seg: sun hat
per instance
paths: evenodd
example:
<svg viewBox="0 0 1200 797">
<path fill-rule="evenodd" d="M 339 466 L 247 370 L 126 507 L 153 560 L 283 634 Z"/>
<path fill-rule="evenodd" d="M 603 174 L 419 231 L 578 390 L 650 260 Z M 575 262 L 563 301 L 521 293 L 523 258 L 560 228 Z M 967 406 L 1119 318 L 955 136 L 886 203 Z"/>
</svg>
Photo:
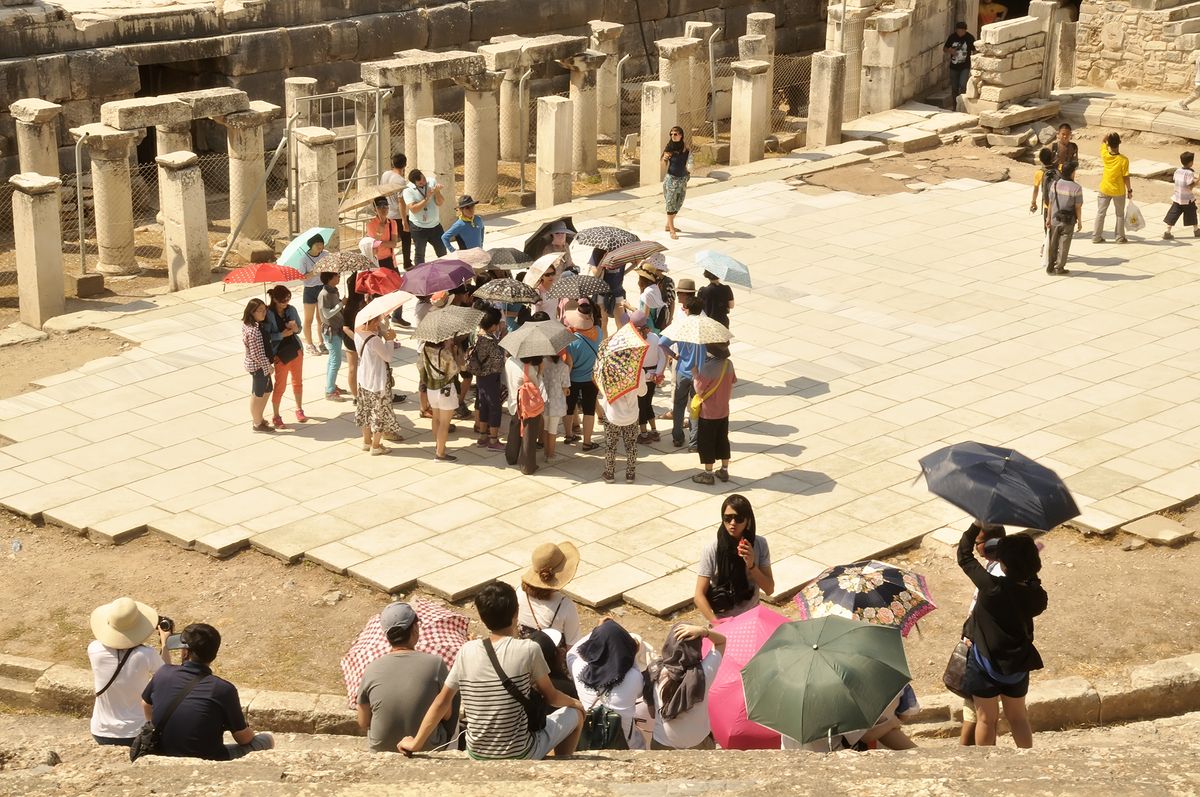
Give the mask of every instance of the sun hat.
<svg viewBox="0 0 1200 797">
<path fill-rule="evenodd" d="M 675 291 L 677 295 L 686 293 L 688 294 L 692 294 L 696 293 L 696 286 L 694 280 L 690 278 L 681 278 L 676 285 Z"/>
<path fill-rule="evenodd" d="M 564 639 L 562 632 L 560 630 L 552 628 L 544 628 L 540 631 L 547 636 L 556 648 L 562 647 Z"/>
<path fill-rule="evenodd" d="M 644 264 L 635 269 L 634 273 L 639 276 L 645 277 L 653 282 L 657 282 L 662 277 L 662 273 L 650 266 Z"/>
<path fill-rule="evenodd" d="M 158 613 L 151 607 L 127 597 L 122 597 L 97 608 L 91 613 L 90 624 L 94 637 L 107 647 L 121 650 L 135 647 L 141 644 L 151 635 L 158 623 Z"/>
<path fill-rule="evenodd" d="M 645 641 L 642 636 L 635 632 L 629 632 L 634 641 L 638 643 L 638 650 L 635 659 L 635 665 L 638 670 L 644 672 L 657 657 L 656 652 Z"/>
<path fill-rule="evenodd" d="M 545 232 L 549 235 L 561 233 L 574 237 L 575 232 L 568 227 L 565 222 L 560 219 L 552 224 Z"/>
<path fill-rule="evenodd" d="M 380 614 L 380 624 L 385 633 L 390 629 L 397 628 L 405 632 L 409 630 L 418 618 L 414 610 L 408 603 L 400 602 L 393 602 L 383 609 Z"/>
<path fill-rule="evenodd" d="M 464 194 L 457 203 L 456 207 L 461 209 L 462 208 L 476 205 L 477 201 L 469 194 Z"/>
<path fill-rule="evenodd" d="M 590 312 L 586 312 L 580 308 L 586 303 L 571 301 L 565 306 L 563 317 L 566 324 L 573 329 L 578 330 L 582 330 L 591 329 L 594 325 L 594 321 Z"/>
<path fill-rule="evenodd" d="M 534 549 L 531 559 L 531 567 L 521 577 L 522 582 L 532 587 L 554 590 L 562 589 L 575 575 L 580 559 L 579 552 L 575 545 L 569 542 L 563 542 L 559 544 L 543 543 Z"/>
<path fill-rule="evenodd" d="M 639 328 L 647 326 L 648 316 L 643 310 L 636 310 L 628 314 L 628 322 L 634 326 Z"/>
</svg>

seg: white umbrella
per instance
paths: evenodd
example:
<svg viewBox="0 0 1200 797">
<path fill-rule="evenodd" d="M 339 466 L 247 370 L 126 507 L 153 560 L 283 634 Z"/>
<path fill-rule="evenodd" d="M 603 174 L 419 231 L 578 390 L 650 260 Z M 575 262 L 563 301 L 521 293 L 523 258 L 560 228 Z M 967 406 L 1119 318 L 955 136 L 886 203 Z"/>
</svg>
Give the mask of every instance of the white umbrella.
<svg viewBox="0 0 1200 797">
<path fill-rule="evenodd" d="M 698 344 L 703 345 L 729 342 L 732 336 L 729 329 L 719 322 L 706 316 L 694 315 L 685 315 L 677 319 L 661 332 L 661 336 L 669 339 L 674 342 Z"/>
<path fill-rule="evenodd" d="M 355 322 L 360 325 L 375 318 L 390 314 L 415 296 L 411 293 L 401 290 L 377 297 L 360 309 L 356 315 Z"/>
</svg>

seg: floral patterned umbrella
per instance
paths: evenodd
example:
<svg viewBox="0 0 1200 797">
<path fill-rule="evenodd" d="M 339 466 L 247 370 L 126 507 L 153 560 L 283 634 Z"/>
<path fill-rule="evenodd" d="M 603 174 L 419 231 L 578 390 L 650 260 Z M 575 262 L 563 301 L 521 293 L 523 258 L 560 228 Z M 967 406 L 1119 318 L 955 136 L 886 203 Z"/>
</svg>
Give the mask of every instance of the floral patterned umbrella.
<svg viewBox="0 0 1200 797">
<path fill-rule="evenodd" d="M 637 390 L 644 360 L 650 347 L 633 324 L 626 324 L 603 343 L 594 367 L 594 377 L 597 385 L 607 401 L 611 402 L 632 391 Z"/>
<path fill-rule="evenodd" d="M 838 616 L 871 624 L 897 627 L 905 637 L 921 617 L 936 609 L 924 577 L 887 563 L 871 560 L 832 567 L 804 587 L 795 598 L 801 617 L 807 619 L 828 616 Z"/>
<path fill-rule="evenodd" d="M 518 303 L 531 304 L 541 301 L 541 296 L 532 288 L 517 280 L 505 278 L 501 279 L 491 280 L 475 290 L 473 295 L 477 298 L 481 298 L 491 301 L 501 301 L 511 303 Z"/>
<path fill-rule="evenodd" d="M 378 263 L 371 258 L 364 255 L 357 251 L 346 250 L 333 253 L 322 259 L 319 270 L 342 273 L 368 271 L 378 267 Z"/>
</svg>

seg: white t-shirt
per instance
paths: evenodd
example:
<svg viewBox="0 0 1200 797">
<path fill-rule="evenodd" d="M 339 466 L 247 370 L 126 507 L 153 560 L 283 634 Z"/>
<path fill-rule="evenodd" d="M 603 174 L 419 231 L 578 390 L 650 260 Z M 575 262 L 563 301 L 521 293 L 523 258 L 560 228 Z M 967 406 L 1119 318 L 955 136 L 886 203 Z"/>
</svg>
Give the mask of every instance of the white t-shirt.
<svg viewBox="0 0 1200 797">
<path fill-rule="evenodd" d="M 306 252 L 302 254 L 300 264 L 297 269 L 305 278 L 303 283 L 304 287 L 318 287 L 322 285 L 320 277 L 322 270 L 320 262 L 328 253 L 323 250 L 318 256 L 313 257 Z"/>
<path fill-rule="evenodd" d="M 377 393 L 387 392 L 387 367 L 390 362 L 392 347 L 377 333 L 364 333 L 356 330 L 354 337 L 356 351 L 360 352 L 357 369 L 357 382 L 359 387 Z"/>
<path fill-rule="evenodd" d="M 95 699 L 90 728 L 92 734 L 99 737 L 124 739 L 135 737 L 146 720 L 142 708 L 141 696 L 152 675 L 163 665 L 161 653 L 143 645 L 129 650 L 129 656 L 116 679 L 104 694 Z M 106 646 L 94 639 L 86 649 L 92 666 L 94 686 L 92 692 L 99 692 L 109 681 L 118 666 L 118 656 L 125 653 Z"/>
<path fill-rule="evenodd" d="M 582 638 L 567 652 L 566 659 L 567 666 L 575 682 L 578 696 L 585 710 L 602 703 L 621 716 L 624 730 L 630 749 L 645 749 L 645 742 L 643 734 L 635 731 L 636 705 L 641 696 L 643 683 L 642 672 L 632 666 L 623 679 L 600 699 L 598 693 L 586 686 L 579 678 L 588 664 L 579 656 L 578 649 L 591 635 Z"/>
<path fill-rule="evenodd" d="M 546 629 L 550 628 L 558 630 L 563 634 L 565 644 L 569 646 L 574 645 L 580 638 L 580 627 L 577 609 L 573 601 L 561 593 L 556 593 L 556 597 L 543 600 L 521 592 L 518 597 L 520 606 L 518 624 L 532 628 Z"/>
<path fill-rule="evenodd" d="M 570 388 L 570 367 L 560 359 L 556 357 L 543 360 L 543 388 L 546 404 L 546 416 L 552 418 L 560 418 L 566 415 L 566 396 L 563 391 Z"/>
<path fill-rule="evenodd" d="M 1174 189 L 1172 197 L 1172 202 L 1184 205 L 1192 203 L 1195 199 L 1193 188 L 1197 180 L 1195 170 L 1184 168 L 1179 168 L 1174 173 L 1173 177 Z"/>
<path fill-rule="evenodd" d="M 404 189 L 410 187 L 407 179 L 393 170 L 389 169 L 380 177 L 380 185 L 385 186 L 397 185 Z M 399 194 L 390 194 L 387 196 L 388 204 L 388 218 L 397 220 L 401 219 L 399 207 Z"/>
<path fill-rule="evenodd" d="M 720 653 L 714 649 L 702 658 L 701 667 L 705 680 L 705 692 L 704 699 L 670 721 L 664 720 L 660 710 L 656 715 L 654 730 L 654 740 L 659 744 L 675 749 L 688 749 L 699 745 L 711 733 L 711 728 L 707 705 L 708 693 L 716 678 L 722 658 Z M 662 704 L 661 690 L 656 684 L 655 692 L 660 708 Z"/>
<path fill-rule="evenodd" d="M 649 348 L 643 362 L 643 368 L 655 374 L 661 374 L 665 368 L 666 360 L 662 353 L 660 336 L 651 331 L 647 330 L 644 336 Z"/>
<path fill-rule="evenodd" d="M 538 367 L 526 364 L 515 358 L 510 357 L 506 360 L 504 373 L 507 390 L 507 407 L 510 415 L 516 415 L 518 408 L 518 392 L 520 387 L 524 382 L 526 369 L 528 373 L 528 380 L 542 390 L 544 395 L 544 389 Z"/>
<path fill-rule="evenodd" d="M 642 308 L 648 313 L 666 306 L 662 297 L 660 288 L 657 284 L 653 284 L 644 289 L 640 297 Z"/>
<path fill-rule="evenodd" d="M 611 402 L 601 393 L 600 399 L 604 412 L 605 417 L 610 424 L 617 426 L 627 426 L 637 423 L 639 414 L 638 398 L 647 392 L 646 372 L 640 370 L 637 389 L 628 392 Z"/>
</svg>

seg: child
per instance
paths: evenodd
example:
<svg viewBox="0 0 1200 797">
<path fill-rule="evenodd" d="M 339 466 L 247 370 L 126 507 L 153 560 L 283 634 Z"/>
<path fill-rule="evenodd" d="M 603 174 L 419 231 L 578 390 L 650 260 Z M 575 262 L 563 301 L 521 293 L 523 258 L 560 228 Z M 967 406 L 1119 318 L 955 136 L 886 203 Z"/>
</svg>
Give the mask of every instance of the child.
<svg viewBox="0 0 1200 797">
<path fill-rule="evenodd" d="M 637 388 L 617 397 L 610 399 L 601 386 L 599 403 L 603 412 L 602 423 L 604 427 L 605 449 L 605 463 L 602 475 L 605 482 L 613 483 L 615 479 L 615 465 L 618 442 L 623 442 L 626 456 L 625 481 L 631 483 L 635 481 L 638 449 L 637 437 L 639 413 L 639 398 L 647 392 L 647 373 L 639 368 Z"/>
<path fill-rule="evenodd" d="M 498 335 L 502 321 L 500 310 L 489 306 L 479 322 L 479 328 L 474 341 L 469 350 L 467 358 L 467 371 L 475 376 L 477 388 L 477 403 L 479 422 L 477 430 L 480 434 L 477 445 L 492 451 L 503 451 L 504 447 L 499 443 L 499 429 L 501 421 L 501 383 L 506 357 L 504 350 L 500 347 Z"/>
<path fill-rule="evenodd" d="M 1196 183 L 1196 176 L 1193 170 L 1194 153 L 1186 151 L 1180 155 L 1181 167 L 1174 172 L 1174 189 L 1172 197 L 1172 204 L 1164 220 L 1166 227 L 1162 237 L 1167 240 L 1173 239 L 1172 228 L 1182 215 L 1184 225 L 1192 225 L 1194 237 L 1200 238 L 1200 226 L 1198 226 L 1197 209 L 1193 188 Z"/>
<path fill-rule="evenodd" d="M 455 241 L 458 245 L 458 249 L 482 248 L 484 236 L 484 222 L 482 217 L 477 217 L 475 213 L 476 202 L 471 195 L 463 195 L 457 204 L 458 220 L 440 237 L 448 252 L 456 252 Z"/>
<path fill-rule="evenodd" d="M 646 392 L 639 396 L 638 403 L 639 407 L 638 420 L 640 432 L 637 439 L 638 443 L 654 443 L 660 441 L 660 436 L 656 429 L 656 418 L 653 408 L 653 399 L 656 387 L 662 383 L 667 356 L 662 352 L 660 337 L 649 328 L 649 323 L 645 313 L 639 311 L 629 314 L 628 322 L 639 330 L 649 347 L 642 364 L 642 368 L 647 384 Z"/>
</svg>

